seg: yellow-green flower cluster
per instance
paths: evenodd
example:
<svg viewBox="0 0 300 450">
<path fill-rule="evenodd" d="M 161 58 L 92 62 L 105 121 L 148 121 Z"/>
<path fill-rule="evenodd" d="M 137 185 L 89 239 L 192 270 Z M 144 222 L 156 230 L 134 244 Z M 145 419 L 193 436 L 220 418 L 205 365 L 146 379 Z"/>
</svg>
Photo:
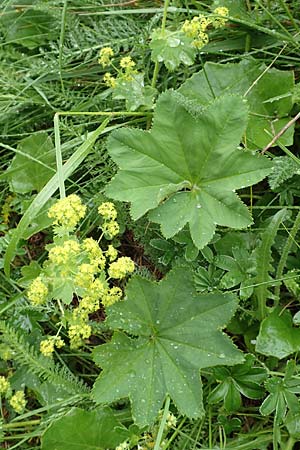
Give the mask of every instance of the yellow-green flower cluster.
<svg viewBox="0 0 300 450">
<path fill-rule="evenodd" d="M 49 218 L 54 220 L 53 225 L 60 226 L 72 230 L 85 215 L 86 211 L 86 207 L 81 201 L 80 197 L 74 193 L 69 196 L 59 200 L 50 208 L 48 214 Z"/>
<path fill-rule="evenodd" d="M 176 427 L 177 421 L 177 420 L 176 416 L 169 412 L 167 418 L 166 422 L 166 426 L 167 428 Z"/>
<path fill-rule="evenodd" d="M 24 391 L 18 390 L 20 391 L 16 391 L 14 395 L 11 397 L 9 402 L 11 406 L 17 413 L 21 414 L 24 410 L 27 402 L 26 403 Z"/>
<path fill-rule="evenodd" d="M 119 80 L 131 81 L 133 79 L 133 75 L 139 73 L 135 69 L 136 63 L 132 60 L 131 56 L 126 56 L 120 59 L 120 67 L 117 77 L 113 77 L 108 71 L 104 75 L 103 80 L 106 86 L 113 88 L 116 87 Z M 104 55 L 99 60 L 101 59 L 103 67 L 110 64 L 110 55 L 108 59 L 106 56 L 107 49 Z"/>
<path fill-rule="evenodd" d="M 111 278 L 117 279 L 121 279 L 125 277 L 128 274 L 132 273 L 134 270 L 134 262 L 128 257 L 120 257 L 120 258 L 116 260 L 117 261 L 111 263 L 108 269 L 108 273 Z"/>
<path fill-rule="evenodd" d="M 120 66 L 123 70 L 120 76 L 123 79 L 127 81 L 131 81 L 133 78 L 133 74 L 135 74 L 138 72 L 133 68 L 137 65 L 136 64 L 129 55 L 125 57 L 123 57 L 120 61 Z"/>
<path fill-rule="evenodd" d="M 83 343 L 85 339 L 87 339 L 90 337 L 92 330 L 90 325 L 86 324 L 84 320 L 80 321 L 78 320 L 79 323 L 75 324 L 74 324 L 69 327 L 68 334 L 70 341 L 70 347 L 73 349 L 79 348 Z"/>
<path fill-rule="evenodd" d="M 106 72 L 104 75 L 103 80 L 106 86 L 112 88 L 112 89 L 116 87 L 117 81 L 116 83 L 116 78 L 112 76 L 109 72 Z"/>
<path fill-rule="evenodd" d="M 213 18 L 212 23 L 215 28 L 220 28 L 224 26 L 228 20 L 229 11 L 228 8 L 224 7 L 219 7 L 214 10 L 214 14 L 217 15 Z"/>
<path fill-rule="evenodd" d="M 120 300 L 123 294 L 122 290 L 118 287 L 113 287 L 105 293 L 102 298 L 102 304 L 106 307 L 113 305 L 115 303 Z"/>
<path fill-rule="evenodd" d="M 92 238 L 87 238 L 83 240 L 82 245 L 82 249 L 87 253 L 91 264 L 98 268 L 98 267 L 102 270 L 104 269 L 106 261 L 101 248 L 100 248 L 98 243 Z"/>
<path fill-rule="evenodd" d="M 28 298 L 33 305 L 35 306 L 39 306 L 45 303 L 47 298 L 48 293 L 48 289 L 47 285 L 43 282 L 42 278 L 40 276 L 33 280 L 28 289 L 27 294 Z"/>
<path fill-rule="evenodd" d="M 98 63 L 102 65 L 102 67 L 106 67 L 110 65 L 111 63 L 111 59 L 114 55 L 113 49 L 110 47 L 105 47 L 100 50 L 99 55 Z"/>
<path fill-rule="evenodd" d="M 12 359 L 13 353 L 10 347 L 6 344 L 2 343 L 1 345 L 0 343 L 0 358 L 4 360 L 5 361 Z"/>
<path fill-rule="evenodd" d="M 111 245 L 109 245 L 107 251 L 106 250 L 106 255 L 109 259 L 110 261 L 114 261 L 117 257 L 118 256 L 118 252 L 116 248 L 115 248 Z"/>
<path fill-rule="evenodd" d="M 55 347 L 58 348 L 62 348 L 64 345 L 64 341 L 58 336 L 52 336 L 45 340 L 41 341 L 40 346 L 40 350 L 43 355 L 49 357 L 51 357 L 54 351 Z"/>
<path fill-rule="evenodd" d="M 118 223 L 116 222 L 117 212 L 113 203 L 109 202 L 104 202 L 98 207 L 98 211 L 101 216 L 103 217 L 104 221 L 102 225 L 102 229 L 107 239 L 111 239 L 118 234 L 120 230 L 119 227 Z"/>
<path fill-rule="evenodd" d="M 0 376 L 0 394 L 2 395 L 6 395 L 11 389 L 10 382 L 4 376 Z"/>
<path fill-rule="evenodd" d="M 104 202 L 98 207 L 98 211 L 101 216 L 106 220 L 115 220 L 117 216 L 117 212 L 113 203 L 111 202 Z"/>
<path fill-rule="evenodd" d="M 78 255 L 80 251 L 80 244 L 76 241 L 72 239 L 71 239 L 64 241 L 63 245 L 58 245 L 51 248 L 49 251 L 48 257 L 49 261 L 58 266 L 63 265 L 69 264 L 70 260 L 71 259 Z"/>
<path fill-rule="evenodd" d="M 130 445 L 128 441 L 127 440 L 117 446 L 115 449 L 116 450 L 128 450 L 130 449 Z"/>
<path fill-rule="evenodd" d="M 208 27 L 211 23 L 210 19 L 203 16 L 204 15 L 194 16 L 191 21 L 186 20 L 182 27 L 182 31 L 189 37 L 193 39 L 192 44 L 195 47 L 200 49 L 201 48 L 208 43 L 209 39 L 206 31 Z"/>
</svg>

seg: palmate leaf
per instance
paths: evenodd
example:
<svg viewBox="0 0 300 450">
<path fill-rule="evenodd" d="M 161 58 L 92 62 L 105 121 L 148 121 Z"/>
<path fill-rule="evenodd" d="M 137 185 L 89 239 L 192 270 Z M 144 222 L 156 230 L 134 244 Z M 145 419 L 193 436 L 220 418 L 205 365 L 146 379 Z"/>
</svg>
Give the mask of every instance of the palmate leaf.
<svg viewBox="0 0 300 450">
<path fill-rule="evenodd" d="M 188 223 L 193 242 L 200 250 L 208 243 L 214 234 L 217 224 L 234 228 L 243 228 L 251 224 L 251 217 L 247 208 L 233 190 L 251 185 L 259 181 L 269 173 L 272 165 L 265 157 L 257 157 L 246 150 L 236 149 L 246 128 L 248 115 L 246 101 L 237 96 L 230 95 L 219 98 L 200 110 L 195 109 L 182 95 L 168 90 L 158 100 L 154 115 L 153 127 L 149 132 L 136 129 L 122 129 L 111 134 L 108 144 L 109 152 L 120 169 L 106 189 L 107 195 L 117 200 L 132 202 L 131 213 L 135 220 L 151 210 L 150 219 L 160 224 L 163 235 L 167 238 L 174 236 Z"/>
<path fill-rule="evenodd" d="M 261 148 L 268 144 L 274 135 L 279 132 L 290 119 L 288 116 L 293 106 L 293 99 L 292 94 L 294 86 L 294 74 L 290 71 L 282 71 L 275 69 L 267 69 L 265 65 L 253 60 L 244 60 L 238 64 L 226 64 L 206 63 L 202 71 L 195 74 L 180 87 L 179 91 L 188 98 L 196 101 L 205 106 L 215 98 L 227 94 L 236 94 L 244 96 L 248 102 L 250 113 L 246 135 L 247 147 L 253 149 Z M 292 145 L 294 128 L 290 126 L 286 133 L 277 141 L 285 145 Z"/>
<path fill-rule="evenodd" d="M 42 437 L 42 450 L 104 450 L 108 448 L 114 448 L 129 437 L 127 429 L 118 422 L 109 408 L 99 409 L 92 411 L 86 411 L 79 408 L 73 408 L 68 414 L 53 422 L 51 424 Z"/>
<path fill-rule="evenodd" d="M 228 294 L 197 295 L 193 283 L 192 273 L 185 268 L 178 268 L 168 274 L 159 284 L 136 276 L 127 284 L 126 300 L 108 309 L 107 325 L 116 330 L 111 342 L 97 347 L 94 351 L 94 361 L 104 369 L 93 387 L 93 395 L 96 403 L 108 403 L 128 396 L 132 403 L 133 416 L 139 425 L 152 424 L 167 394 L 171 397 L 181 413 L 193 418 L 201 416 L 203 412 L 201 382 L 199 369 L 222 364 L 233 365 L 241 362 L 243 358 L 241 353 L 221 330 L 233 315 L 237 305 L 236 296 Z"/>
</svg>

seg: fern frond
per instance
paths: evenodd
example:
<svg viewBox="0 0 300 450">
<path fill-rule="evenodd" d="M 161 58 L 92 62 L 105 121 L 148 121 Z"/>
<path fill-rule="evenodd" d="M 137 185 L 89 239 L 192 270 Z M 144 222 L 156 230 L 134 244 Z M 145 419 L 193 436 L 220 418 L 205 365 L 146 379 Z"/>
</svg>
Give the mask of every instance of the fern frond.
<svg viewBox="0 0 300 450">
<path fill-rule="evenodd" d="M 55 364 L 53 360 L 37 353 L 35 349 L 26 341 L 25 337 L 15 331 L 15 329 L 3 321 L 0 321 L 0 331 L 2 334 L 1 339 L 14 351 L 14 360 L 19 364 L 26 367 L 29 371 L 33 373 L 43 380 L 51 383 L 58 387 L 62 388 L 71 394 L 85 394 L 89 392 L 89 390 L 87 386 L 71 372 L 66 368 Z"/>
</svg>

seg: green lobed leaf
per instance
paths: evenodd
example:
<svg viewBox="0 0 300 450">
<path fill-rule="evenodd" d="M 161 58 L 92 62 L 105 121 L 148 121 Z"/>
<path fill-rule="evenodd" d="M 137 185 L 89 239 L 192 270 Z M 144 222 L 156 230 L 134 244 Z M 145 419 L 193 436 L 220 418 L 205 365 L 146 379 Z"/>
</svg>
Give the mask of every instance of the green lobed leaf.
<svg viewBox="0 0 300 450">
<path fill-rule="evenodd" d="M 289 355 L 300 350 L 300 329 L 293 326 L 291 315 L 288 311 L 281 312 L 277 309 L 262 321 L 256 344 L 256 351 L 268 356 L 274 356 L 280 359 L 284 358 Z"/>
<path fill-rule="evenodd" d="M 170 272 L 159 284 L 136 276 L 129 281 L 126 291 L 126 300 L 108 309 L 107 323 L 115 332 L 111 342 L 97 347 L 94 351 L 94 361 L 104 369 L 93 387 L 93 397 L 97 403 L 109 403 L 128 396 L 131 400 L 133 416 L 139 425 L 145 425 L 153 423 L 168 393 L 181 413 L 193 418 L 203 415 L 201 380 L 199 370 L 205 367 L 224 364 L 231 365 L 241 362 L 243 358 L 241 353 L 221 331 L 232 316 L 237 306 L 237 300 L 234 295 L 226 294 L 196 295 L 192 273 L 185 268 L 178 268 Z"/>
<path fill-rule="evenodd" d="M 73 408 L 67 415 L 59 419 L 51 424 L 42 437 L 42 450 L 105 450 L 108 448 L 114 448 L 119 444 L 127 439 L 129 434 L 126 428 L 122 426 L 120 422 L 118 422 L 109 408 L 99 409 L 92 411 L 87 411 L 77 408 Z"/>
<path fill-rule="evenodd" d="M 157 62 L 163 62 L 169 71 L 173 71 L 182 63 L 185 65 L 192 65 L 197 54 L 197 49 L 192 44 L 193 39 L 186 36 L 183 32 L 179 31 L 176 32 L 167 30 L 162 31 L 158 29 L 153 31 L 151 38 L 150 47 L 152 51 L 151 56 L 152 61 Z"/>
<path fill-rule="evenodd" d="M 241 97 L 231 95 L 216 99 L 204 109 L 196 110 L 178 93 L 167 91 L 160 96 L 154 114 L 153 128 L 149 131 L 134 129 L 122 129 L 111 134 L 108 143 L 109 152 L 120 169 L 106 189 L 106 194 L 114 199 L 131 202 L 131 211 L 134 221 L 150 210 L 150 219 L 160 224 L 163 235 L 167 238 L 173 237 L 188 223 L 192 239 L 196 247 L 201 249 L 212 239 L 217 225 L 238 228 L 243 228 L 251 224 L 251 217 L 247 207 L 238 197 L 234 190 L 256 183 L 269 173 L 272 165 L 265 157 L 258 157 L 245 150 L 236 149 L 241 140 L 247 124 L 247 106 Z"/>
<path fill-rule="evenodd" d="M 51 139 L 46 132 L 38 132 L 20 141 L 18 145 L 17 152 L 6 172 L 6 176 L 10 183 L 11 191 L 19 193 L 25 193 L 33 191 L 33 190 L 40 191 L 43 187 L 53 175 L 55 172 L 55 150 Z"/>
<path fill-rule="evenodd" d="M 226 64 L 206 63 L 203 69 L 184 83 L 179 90 L 184 96 L 205 106 L 214 99 L 226 94 L 238 94 L 246 97 L 251 111 L 246 134 L 247 147 L 253 149 L 265 147 L 277 133 L 286 125 L 289 120 L 288 116 L 293 105 L 292 93 L 294 86 L 294 77 L 292 71 L 282 71 L 275 69 L 267 69 L 265 65 L 251 59 L 244 60 L 238 64 Z M 292 145 L 293 139 L 294 127 L 289 127 L 288 131 L 277 141 L 284 145 Z"/>
<path fill-rule="evenodd" d="M 141 106 L 151 109 L 153 106 L 153 100 L 156 93 L 156 89 L 149 86 L 144 85 L 144 73 L 136 73 L 138 74 L 133 74 L 131 80 L 123 79 L 118 79 L 115 88 L 113 88 L 113 99 L 126 99 L 126 108 L 130 111 L 135 111 Z"/>
</svg>

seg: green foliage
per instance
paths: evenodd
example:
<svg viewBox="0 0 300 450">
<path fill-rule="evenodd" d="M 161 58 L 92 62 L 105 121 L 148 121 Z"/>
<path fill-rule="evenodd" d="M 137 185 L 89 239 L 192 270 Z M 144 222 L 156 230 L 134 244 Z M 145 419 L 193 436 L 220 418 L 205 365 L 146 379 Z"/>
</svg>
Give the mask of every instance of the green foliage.
<svg viewBox="0 0 300 450">
<path fill-rule="evenodd" d="M 51 39 L 58 37 L 59 30 L 55 17 L 44 11 L 36 9 L 24 9 L 12 8 L 7 10 L 0 20 L 0 26 L 4 32 L 5 36 L 7 42 L 19 44 L 29 49 L 33 49 L 37 47 Z"/>
<path fill-rule="evenodd" d="M 54 194 L 58 188 L 58 184 L 59 178 L 56 172 L 32 202 L 23 216 L 14 232 L 5 254 L 4 267 L 6 273 L 9 274 L 10 270 L 10 263 L 14 256 L 15 249 L 19 241 L 27 231 L 33 218 L 39 213 L 41 209 L 50 198 Z M 104 121 L 97 129 L 88 136 L 86 140 L 75 152 L 64 165 L 63 172 L 64 179 L 67 179 L 82 162 L 89 153 L 98 136 L 103 133 L 108 121 Z"/>
<path fill-rule="evenodd" d="M 254 290 L 255 296 L 257 300 L 257 316 L 260 320 L 264 319 L 267 313 L 266 303 L 267 299 L 272 299 L 273 295 L 269 289 L 269 288 L 274 282 L 269 274 L 274 270 L 272 264 L 272 253 L 271 249 L 279 227 L 281 223 L 286 217 L 287 212 L 284 208 L 274 215 L 263 233 L 261 237 L 261 242 L 256 251 L 256 266 L 257 274 L 254 280 L 256 286 Z"/>
<path fill-rule="evenodd" d="M 107 323 L 115 332 L 111 342 L 94 349 L 94 360 L 104 369 L 93 388 L 94 399 L 99 403 L 107 403 L 129 396 L 132 403 L 133 416 L 138 424 L 144 425 L 153 423 L 167 393 L 171 396 L 180 412 L 192 418 L 201 416 L 203 412 L 201 383 L 199 369 L 225 363 L 231 365 L 241 362 L 243 356 L 220 330 L 232 316 L 236 307 L 236 298 L 232 295 L 213 294 L 205 296 L 197 295 L 193 283 L 191 272 L 178 268 L 171 272 L 159 284 L 137 277 L 133 278 L 128 284 L 126 292 L 126 301 L 112 307 L 108 311 Z M 129 337 L 126 333 L 136 338 Z"/>
<path fill-rule="evenodd" d="M 297 0 L 271 2 L 240 0 L 138 2 L 61 0 L 3 0 L 0 7 L 0 112 L 1 143 L 0 246 L 5 257 L 5 274 L 0 271 L 0 384 L 2 411 L 0 443 L 6 448 L 41 449 L 172 449 L 291 450 L 299 440 L 299 258 L 299 126 L 290 126 L 264 157 L 253 152 L 262 149 L 298 111 L 299 87 L 293 80 L 299 78 L 299 17 Z M 96 302 L 92 305 L 86 291 L 71 279 L 87 261 L 82 253 L 69 265 L 64 255 L 50 267 L 45 256 L 52 238 L 47 211 L 59 186 L 82 197 L 89 211 L 72 239 L 101 238 L 97 207 L 103 199 L 104 187 L 119 168 L 119 172 L 106 191 L 132 204 L 133 222 L 124 204 L 120 229 L 124 234 L 114 241 L 120 255 L 133 257 L 137 274 L 145 274 L 147 280 L 136 276 L 129 282 L 126 299 L 106 310 L 103 294 L 90 289 Z M 55 177 L 53 114 L 61 110 L 59 125 L 63 160 L 63 173 Z M 3 390 L 9 382 L 13 391 L 24 391 L 27 404 L 23 415 L 18 418 Z M 48 289 L 47 303 L 38 306 L 28 303 L 24 291 L 35 278 L 47 276 L 47 286 L 37 283 L 36 299 Z M 71 347 L 71 336 L 64 331 L 71 318 L 85 321 L 70 333 L 85 331 L 80 350 Z M 111 79 L 97 59 L 100 48 L 113 47 Z M 125 288 L 125 280 L 107 278 L 107 287 L 119 293 Z M 105 134 L 122 127 L 109 138 L 108 147 L 115 161 L 108 156 Z M 50 347 L 57 338 L 64 338 L 64 349 Z M 96 130 L 104 114 L 114 121 L 110 128 L 106 121 Z M 99 404 L 113 403 L 100 409 L 90 403 L 94 398 Z M 226 324 L 233 342 L 221 331 Z M 124 64 L 130 55 L 136 66 Z M 112 264 L 107 256 L 104 271 Z M 56 151 L 60 152 L 56 127 Z M 213 10 L 221 6 L 224 16 Z M 164 412 L 158 411 L 166 397 Z M 41 355 L 41 349 L 48 351 L 49 357 Z M 241 350 L 248 352 L 243 363 Z M 147 424 L 141 429 L 132 422 Z M 269 183 L 260 182 L 267 174 Z M 55 243 L 60 246 L 61 233 Z"/>
<path fill-rule="evenodd" d="M 240 285 L 240 296 L 243 300 L 249 298 L 253 292 L 253 287 L 252 287 L 254 276 L 256 272 L 256 263 L 254 255 L 246 249 L 242 247 L 232 246 L 232 256 L 219 254 L 215 259 L 215 265 L 228 272 L 221 278 L 220 288 L 229 289 L 237 285 Z"/>
<path fill-rule="evenodd" d="M 139 73 L 137 74 L 133 74 L 129 80 L 123 79 L 119 79 L 113 89 L 113 99 L 126 99 L 126 107 L 129 111 L 133 111 L 137 110 L 141 106 L 142 106 L 150 110 L 153 106 L 153 100 L 157 90 L 149 86 L 144 86 L 144 74 Z"/>
<path fill-rule="evenodd" d="M 188 66 L 193 64 L 197 51 L 196 47 L 191 45 L 192 39 L 186 36 L 183 32 L 179 31 L 176 32 L 167 30 L 162 31 L 158 30 L 154 30 L 151 37 L 150 47 L 152 51 L 151 57 L 154 62 L 164 62 L 164 63 L 168 70 L 173 71 L 182 63 Z"/>
<path fill-rule="evenodd" d="M 14 353 L 14 359 L 22 366 L 32 373 L 39 376 L 40 379 L 48 381 L 59 388 L 61 388 L 70 394 L 78 394 L 85 395 L 88 391 L 87 386 L 72 373 L 68 368 L 55 365 L 52 359 L 45 357 L 37 352 L 36 349 L 29 344 L 23 335 L 17 333 L 13 327 L 1 320 L 0 327 L 2 341 L 12 349 Z"/>
<path fill-rule="evenodd" d="M 231 368 L 223 367 L 216 367 L 212 372 L 216 380 L 218 380 L 220 384 L 211 392 L 208 398 L 209 403 L 214 404 L 223 401 L 225 409 L 229 412 L 232 412 L 240 409 L 242 402 L 241 395 L 251 399 L 258 399 L 264 396 L 264 389 L 261 385 L 267 379 L 267 373 L 265 369 L 258 367 L 254 367 L 255 361 L 255 357 L 249 354 L 245 356 L 245 361 L 243 364 L 239 364 Z"/>
<path fill-rule="evenodd" d="M 167 92 L 160 96 L 155 111 L 151 132 L 131 129 L 118 130 L 110 136 L 108 143 L 109 152 L 120 169 L 106 190 L 107 195 L 117 200 L 130 201 L 132 217 L 136 220 L 151 209 L 150 219 L 160 224 L 163 235 L 167 238 L 174 236 L 188 223 L 192 239 L 196 247 L 203 248 L 213 237 L 217 224 L 234 228 L 242 228 L 251 224 L 251 218 L 248 210 L 235 193 L 235 189 L 251 185 L 262 179 L 269 172 L 271 164 L 267 159 L 254 156 L 248 151 L 236 148 L 242 138 L 247 119 L 247 109 L 242 99 L 236 96 L 224 96 L 214 101 L 202 110 L 196 109 L 181 96 L 172 92 Z"/>
<path fill-rule="evenodd" d="M 35 190 L 39 192 L 54 174 L 55 172 L 55 150 L 51 138 L 44 132 L 39 132 L 28 137 L 20 141 L 17 148 L 17 153 L 6 172 L 6 176 L 10 183 L 10 187 L 13 192 L 22 193 L 30 192 Z"/>
<path fill-rule="evenodd" d="M 267 317 L 261 323 L 259 334 L 257 337 L 256 347 L 256 351 L 265 355 L 274 356 L 280 359 L 284 358 L 295 352 L 298 352 L 300 348 L 300 329 L 294 327 L 291 315 L 289 311 L 281 311 L 277 308 Z"/>
<path fill-rule="evenodd" d="M 300 393 L 300 384 L 298 379 L 293 377 L 295 369 L 295 365 L 293 361 L 289 361 L 284 378 L 274 377 L 269 378 L 265 383 L 267 391 L 269 392 L 269 396 L 265 399 L 260 408 L 261 415 L 271 415 L 274 411 L 274 423 L 281 423 L 284 419 L 288 410 L 293 414 L 297 414 L 299 411 L 299 401 L 296 395 Z"/>
<path fill-rule="evenodd" d="M 179 91 L 188 98 L 196 101 L 201 105 L 205 106 L 215 99 L 226 94 L 237 94 L 246 98 L 248 103 L 250 112 L 245 139 L 246 146 L 253 149 L 262 148 L 269 143 L 274 135 L 280 131 L 289 120 L 286 116 L 290 113 L 293 104 L 292 93 L 294 85 L 293 72 L 281 71 L 274 69 L 268 69 L 265 65 L 253 60 L 244 59 L 238 64 L 224 64 L 206 63 L 203 69 L 188 80 L 180 87 Z M 277 142 L 286 145 L 291 145 L 293 141 L 293 127 L 289 127 L 287 132 Z"/>
<path fill-rule="evenodd" d="M 284 183 L 287 180 L 294 176 L 295 174 L 300 175 L 300 166 L 294 160 L 287 156 L 277 157 L 273 158 L 272 163 L 273 161 L 274 166 L 271 172 L 268 177 L 269 184 L 271 189 L 274 190 Z"/>
<path fill-rule="evenodd" d="M 125 441 L 129 436 L 127 429 L 115 418 L 112 412 L 109 408 L 99 408 L 88 412 L 78 408 L 73 408 L 69 413 L 51 424 L 42 437 L 42 450 L 85 450 L 88 448 L 92 450 L 105 450 L 108 448 L 114 448 L 120 443 Z"/>
</svg>

